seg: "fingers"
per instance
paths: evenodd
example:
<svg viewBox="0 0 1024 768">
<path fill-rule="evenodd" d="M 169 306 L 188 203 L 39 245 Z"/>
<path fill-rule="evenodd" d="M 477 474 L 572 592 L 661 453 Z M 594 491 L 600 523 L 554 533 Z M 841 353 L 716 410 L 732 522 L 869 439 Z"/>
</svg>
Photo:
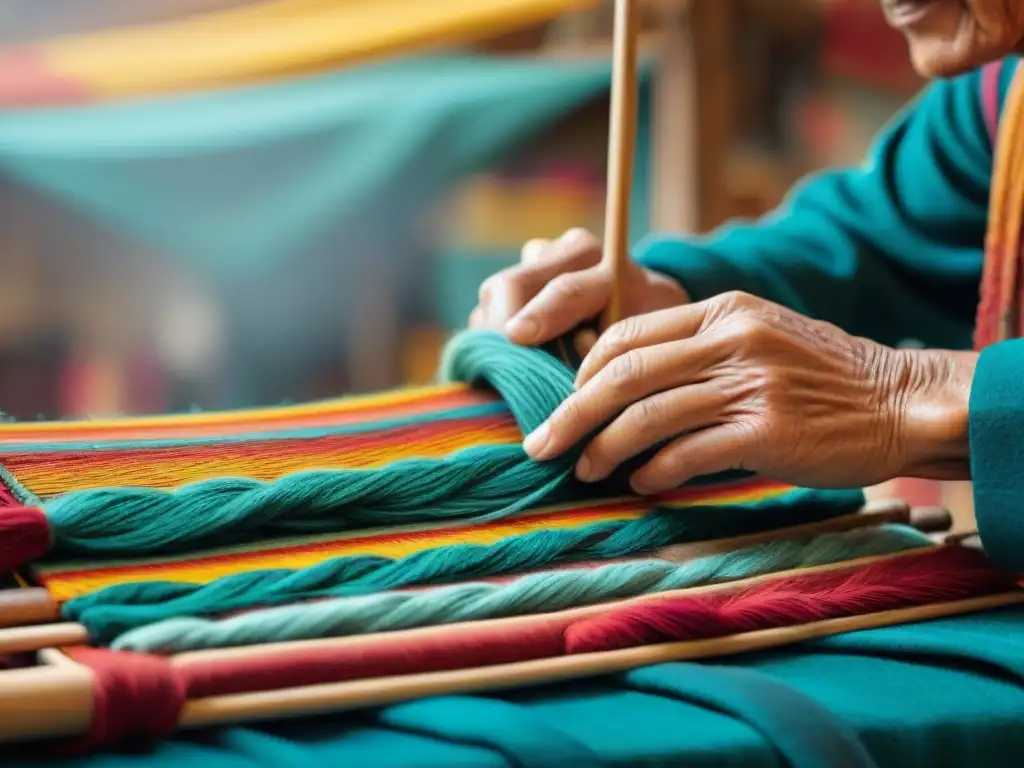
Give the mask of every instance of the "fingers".
<svg viewBox="0 0 1024 768">
<path fill-rule="evenodd" d="M 485 324 L 485 317 L 482 309 L 478 304 L 471 312 L 468 321 L 468 328 L 482 328 Z"/>
<path fill-rule="evenodd" d="M 628 407 L 588 444 L 576 467 L 576 477 L 585 482 L 595 482 L 605 479 L 622 463 L 675 436 L 708 427 L 708 422 L 723 412 L 728 396 L 721 388 L 713 383 L 702 383 L 670 389 L 638 401 Z"/>
<path fill-rule="evenodd" d="M 543 284 L 533 273 L 530 268 L 521 264 L 492 276 L 481 285 L 479 295 L 480 327 L 503 332 L 507 323 L 529 300 Z"/>
<path fill-rule="evenodd" d="M 550 250 L 551 245 L 551 241 L 547 239 L 532 239 L 525 244 L 521 250 L 521 264 L 535 264 L 540 262 L 544 256 L 546 252 Z"/>
<path fill-rule="evenodd" d="M 596 342 L 598 337 L 596 332 L 588 328 L 584 328 L 575 335 L 573 340 L 576 353 L 580 360 L 585 359 Z"/>
<path fill-rule="evenodd" d="M 618 358 L 563 402 L 548 420 L 524 440 L 524 448 L 533 459 L 544 461 L 560 455 L 608 423 L 630 405 L 657 393 L 693 383 L 691 371 L 701 372 L 706 366 L 702 362 L 708 355 L 707 345 L 701 342 L 686 341 L 634 350 Z"/>
<path fill-rule="evenodd" d="M 543 343 L 570 331 L 588 319 L 600 313 L 607 304 L 611 295 L 612 283 L 610 274 L 599 266 L 590 269 L 560 274 L 545 285 L 507 325 L 506 330 L 510 339 L 516 343 L 529 344 Z"/>
<path fill-rule="evenodd" d="M 474 311 L 471 320 L 472 327 L 493 329 L 508 333 L 511 339 L 522 344 L 539 344 L 548 341 L 559 333 L 545 330 L 552 325 L 548 320 L 552 304 L 547 300 L 536 306 L 524 317 L 518 317 L 523 309 L 555 279 L 595 266 L 600 260 L 600 240 L 584 230 L 571 230 L 555 241 L 531 240 L 523 247 L 520 264 L 492 276 L 480 287 L 479 312 Z M 561 306 L 557 300 L 561 297 L 571 299 L 579 290 L 590 291 L 592 283 L 585 280 L 583 286 L 577 288 L 574 281 L 564 282 L 555 297 L 556 316 L 560 318 Z M 553 327 L 560 327 L 565 321 L 556 319 Z M 511 324 L 514 317 L 521 322 Z"/>
<path fill-rule="evenodd" d="M 663 448 L 642 468 L 631 476 L 631 486 L 636 493 L 643 495 L 652 495 L 672 490 L 697 477 L 731 470 L 752 469 L 749 460 L 756 448 L 756 436 L 755 431 L 735 422 L 731 422 L 682 436 Z"/>
<path fill-rule="evenodd" d="M 628 318 L 613 325 L 599 337 L 590 352 L 582 363 L 576 377 L 576 386 L 581 388 L 615 360 L 632 351 L 695 336 L 700 330 L 706 315 L 706 303 L 700 303 L 681 306 Z"/>
</svg>

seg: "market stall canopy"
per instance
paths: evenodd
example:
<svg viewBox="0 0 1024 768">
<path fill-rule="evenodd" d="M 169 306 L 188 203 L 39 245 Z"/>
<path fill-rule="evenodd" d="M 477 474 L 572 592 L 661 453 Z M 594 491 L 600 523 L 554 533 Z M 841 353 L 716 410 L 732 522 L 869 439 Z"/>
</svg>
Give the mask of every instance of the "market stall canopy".
<svg viewBox="0 0 1024 768">
<path fill-rule="evenodd" d="M 358 217 L 365 228 L 367 211 L 385 219 L 413 200 L 434 200 L 463 175 L 481 169 L 581 105 L 606 93 L 610 80 L 610 61 L 596 59 L 572 61 L 468 56 L 430 56 L 384 62 L 327 74 L 220 92 L 78 107 L 11 111 L 0 122 L 0 173 L 25 183 L 111 229 L 215 271 L 271 265 L 334 233 L 346 218 Z"/>
<path fill-rule="evenodd" d="M 323 73 L 340 67 L 398 55 L 419 54 L 445 46 L 457 46 L 534 25 L 595 5 L 597 0 L 269 0 L 226 10 L 152 25 L 120 27 L 75 36 L 58 38 L 0 50 L 0 108 L 94 102 L 210 89 L 269 81 L 304 74 Z"/>
</svg>

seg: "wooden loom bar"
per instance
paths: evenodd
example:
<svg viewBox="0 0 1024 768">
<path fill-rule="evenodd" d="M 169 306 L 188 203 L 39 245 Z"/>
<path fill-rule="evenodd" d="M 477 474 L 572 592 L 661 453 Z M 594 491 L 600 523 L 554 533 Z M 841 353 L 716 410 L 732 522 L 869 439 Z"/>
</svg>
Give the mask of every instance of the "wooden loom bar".
<svg viewBox="0 0 1024 768">
<path fill-rule="evenodd" d="M 0 631 L 0 655 L 29 652 L 52 647 L 91 644 L 91 638 L 86 627 L 76 622 L 61 622 L 57 623 L 10 628 Z"/>
<path fill-rule="evenodd" d="M 54 621 L 60 617 L 60 607 L 51 597 L 48 591 L 40 586 L 29 588 L 15 588 L 0 590 L 0 628 L 21 626 Z"/>
</svg>

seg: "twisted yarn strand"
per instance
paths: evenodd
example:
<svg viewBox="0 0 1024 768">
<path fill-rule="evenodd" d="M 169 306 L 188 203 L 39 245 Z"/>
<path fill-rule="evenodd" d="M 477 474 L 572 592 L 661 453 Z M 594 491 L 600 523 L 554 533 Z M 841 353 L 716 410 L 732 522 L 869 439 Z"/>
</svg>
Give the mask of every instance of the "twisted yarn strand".
<svg viewBox="0 0 1024 768">
<path fill-rule="evenodd" d="M 64 618 L 84 624 L 96 642 L 107 643 L 133 628 L 175 617 L 211 615 L 318 598 L 363 595 L 412 586 L 434 584 L 520 572 L 573 561 L 615 559 L 674 544 L 711 540 L 815 522 L 855 512 L 864 503 L 862 491 L 823 492 L 799 489 L 781 498 L 740 505 L 696 506 L 683 510 L 657 509 L 638 519 L 595 523 L 570 529 L 541 530 L 502 539 L 492 544 L 456 544 L 426 550 L 394 560 L 377 556 L 338 557 L 305 569 L 277 569 L 240 573 L 203 584 L 167 582 L 140 582 L 111 586 L 67 602 L 63 607 Z"/>
<path fill-rule="evenodd" d="M 71 492 L 44 503 L 57 548 L 71 552 L 144 554 L 222 541 L 230 536 L 259 533 L 333 531 L 379 524 L 464 518 L 485 521 L 507 517 L 546 500 L 572 481 L 573 455 L 549 462 L 535 462 L 517 445 L 471 447 L 443 459 L 405 459 L 376 469 L 304 471 L 269 482 L 237 477 L 218 478 L 192 483 L 171 491 L 148 488 L 105 488 Z M 496 333 L 475 331 L 456 336 L 446 348 L 440 375 L 447 381 L 489 384 L 502 396 L 524 434 L 539 426 L 573 390 L 573 372 L 545 350 L 518 347 Z"/>
<path fill-rule="evenodd" d="M 722 554 L 700 558 L 680 564 L 656 560 L 612 564 L 593 569 L 557 571 L 527 575 L 507 584 L 471 583 L 416 592 L 387 592 L 375 595 L 253 611 L 227 619 L 175 618 L 136 629 L 121 636 L 113 645 L 113 649 L 162 654 L 193 650 L 382 632 L 553 611 L 707 584 L 732 581 L 759 575 L 893 553 L 930 545 L 929 537 L 910 527 L 894 525 L 842 533 L 829 533 L 810 539 L 770 542 Z"/>
</svg>

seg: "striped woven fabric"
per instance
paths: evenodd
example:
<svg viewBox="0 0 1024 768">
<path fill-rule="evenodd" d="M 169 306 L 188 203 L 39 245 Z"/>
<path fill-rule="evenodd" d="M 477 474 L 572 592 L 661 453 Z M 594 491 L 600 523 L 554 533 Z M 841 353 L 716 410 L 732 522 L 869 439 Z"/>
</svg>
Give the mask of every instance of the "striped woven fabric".
<svg viewBox="0 0 1024 768">
<path fill-rule="evenodd" d="M 457 385 L 444 385 L 288 406 L 241 411 L 91 421 L 0 424 L 0 476 L 11 498 L 31 504 L 71 490 L 118 486 L 140 486 L 166 488 L 213 477 L 240 476 L 269 480 L 300 470 L 372 467 L 406 456 L 440 457 L 473 445 L 516 443 L 523 437 L 504 404 L 490 392 Z M 657 507 L 747 503 L 784 496 L 795 490 L 787 485 L 755 479 L 742 479 L 711 485 L 686 488 L 654 499 L 600 498 L 533 510 L 517 518 L 476 525 L 452 522 L 274 539 L 181 555 L 100 562 L 49 558 L 35 565 L 29 579 L 46 585 L 54 598 L 63 602 L 111 585 L 151 581 L 206 583 L 221 577 L 263 569 L 308 567 L 338 557 L 369 554 L 396 558 L 458 542 L 488 544 L 509 536 L 545 529 L 567 529 L 598 522 L 635 519 Z"/>
</svg>

